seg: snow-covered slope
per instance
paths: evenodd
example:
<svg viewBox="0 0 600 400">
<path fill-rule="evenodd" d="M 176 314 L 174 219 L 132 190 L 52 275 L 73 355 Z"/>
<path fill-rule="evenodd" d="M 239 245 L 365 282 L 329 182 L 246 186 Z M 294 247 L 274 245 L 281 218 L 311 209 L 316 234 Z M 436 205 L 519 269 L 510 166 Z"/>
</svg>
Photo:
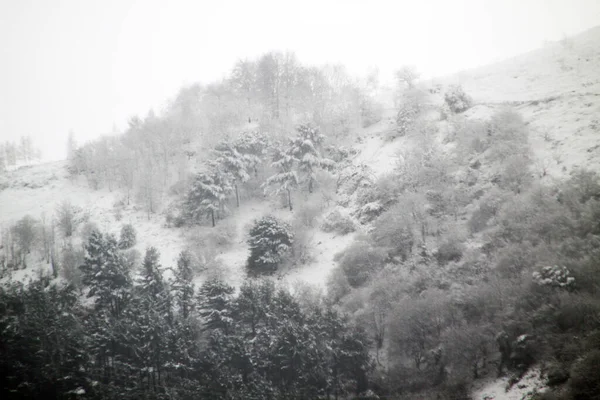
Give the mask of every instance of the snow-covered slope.
<svg viewBox="0 0 600 400">
<path fill-rule="evenodd" d="M 507 105 L 515 107 L 528 121 L 531 133 L 530 142 L 534 149 L 534 172 L 560 178 L 578 166 L 600 169 L 600 27 L 577 36 L 513 58 L 497 64 L 463 72 L 459 74 L 434 80 L 431 85 L 441 84 L 444 88 L 451 84 L 461 84 L 469 95 L 473 97 L 476 105 L 464 114 L 469 119 L 486 119 L 496 110 Z M 67 200 L 81 209 L 79 217 L 92 221 L 104 230 L 117 233 L 123 223 L 133 223 L 138 231 L 139 242 L 136 247 L 141 253 L 146 246 L 156 246 L 161 252 L 163 265 L 172 266 L 178 253 L 186 246 L 183 230 L 164 227 L 164 215 L 152 215 L 149 220 L 146 214 L 134 205 L 123 207 L 119 216 L 114 205 L 124 197 L 118 190 L 91 190 L 84 180 L 72 181 L 66 172 L 64 161 L 19 168 L 0 176 L 0 226 L 7 227 L 25 215 L 51 217 L 60 203 Z M 378 177 L 390 171 L 394 167 L 397 151 L 410 152 L 415 145 L 408 136 L 389 141 L 385 136 L 395 128 L 395 113 L 392 90 L 383 90 L 384 114 L 381 121 L 363 130 L 356 135 L 359 139 L 353 146 L 358 152 L 352 159 L 354 166 L 365 165 Z M 275 210 L 271 202 L 253 202 L 234 210 L 227 223 L 236 225 L 233 244 L 216 256 L 223 266 L 222 275 L 237 286 L 243 278 L 243 267 L 247 254 L 246 236 L 250 223 L 255 219 Z M 309 265 L 288 272 L 285 279 L 290 283 L 302 281 L 323 286 L 328 275 L 334 265 L 333 256 L 350 243 L 353 235 L 339 236 L 322 232 L 316 227 L 309 235 L 313 254 Z M 286 213 L 282 211 L 282 218 L 292 218 Z"/>
<path fill-rule="evenodd" d="M 133 224 L 137 230 L 138 242 L 135 248 L 143 254 L 146 247 L 153 246 L 160 250 L 162 263 L 167 266 L 172 266 L 184 243 L 179 230 L 164 228 L 164 215 L 151 215 L 149 219 L 146 213 L 134 205 L 115 206 L 125 198 L 118 190 L 91 190 L 84 179 L 74 181 L 69 178 L 64 161 L 55 162 L 21 167 L 0 177 L 0 227 L 7 228 L 27 214 L 38 220 L 45 216 L 47 222 L 54 216 L 59 205 L 65 201 L 70 202 L 77 210 L 76 219 L 82 222 L 93 222 L 103 231 L 118 234 L 122 225 L 128 223 Z M 36 274 L 39 268 L 49 267 L 32 259 L 30 271 L 17 271 L 22 280 Z"/>
<path fill-rule="evenodd" d="M 531 135 L 530 142 L 534 150 L 536 174 L 545 170 L 548 176 L 562 178 L 577 166 L 600 170 L 600 27 L 596 27 L 577 36 L 549 44 L 545 47 L 496 64 L 462 72 L 453 76 L 436 79 L 431 83 L 440 85 L 460 84 L 478 105 L 466 113 L 467 117 L 478 118 L 490 115 L 492 111 L 506 105 L 514 106 L 530 124 Z"/>
</svg>

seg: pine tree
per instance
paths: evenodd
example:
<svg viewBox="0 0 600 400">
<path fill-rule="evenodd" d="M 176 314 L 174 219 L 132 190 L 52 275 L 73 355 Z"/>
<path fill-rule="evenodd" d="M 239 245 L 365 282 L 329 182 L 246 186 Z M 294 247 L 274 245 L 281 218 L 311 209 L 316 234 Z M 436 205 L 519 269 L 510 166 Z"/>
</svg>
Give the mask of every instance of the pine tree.
<svg viewBox="0 0 600 400">
<path fill-rule="evenodd" d="M 184 208 L 189 218 L 195 221 L 199 221 L 202 216 L 210 217 L 214 228 L 216 215 L 219 211 L 224 210 L 224 203 L 227 195 L 230 190 L 230 187 L 225 175 L 219 171 L 214 170 L 210 173 L 200 173 L 196 175 L 184 203 Z"/>
<path fill-rule="evenodd" d="M 120 249 L 124 250 L 133 247 L 137 242 L 137 237 L 135 229 L 131 224 L 126 224 L 121 227 L 119 242 L 118 245 Z"/>
<path fill-rule="evenodd" d="M 293 210 L 291 195 L 292 191 L 299 186 L 299 179 L 297 173 L 294 168 L 298 160 L 290 153 L 281 149 L 276 149 L 273 158 L 272 166 L 277 170 L 277 173 L 267 179 L 263 186 L 265 190 L 271 187 L 274 187 L 273 193 L 278 194 L 283 192 L 287 193 L 289 211 Z"/>
<path fill-rule="evenodd" d="M 290 147 L 288 151 L 298 162 L 298 170 L 300 174 L 301 182 L 306 184 L 310 194 L 314 191 L 314 186 L 317 181 L 316 173 L 318 169 L 331 170 L 334 168 L 334 162 L 321 156 L 321 148 L 325 137 L 320 133 L 318 129 L 308 125 L 300 125 L 297 129 L 298 134 L 295 138 L 291 140 Z"/>
<path fill-rule="evenodd" d="M 198 304 L 199 314 L 203 321 L 204 329 L 213 331 L 218 330 L 228 334 L 233 325 L 232 312 L 232 296 L 234 292 L 233 287 L 217 279 L 212 279 L 205 282 L 199 290 L 198 297 Z"/>
<path fill-rule="evenodd" d="M 139 277 L 136 282 L 135 291 L 135 297 L 129 310 L 127 335 L 130 339 L 129 345 L 133 350 L 133 360 L 138 369 L 138 373 L 145 377 L 145 383 L 141 386 L 153 393 L 163 392 L 167 370 L 173 358 L 172 349 L 169 345 L 172 340 L 174 322 L 172 312 L 172 303 L 169 288 L 163 277 L 159 260 L 159 251 L 155 248 L 150 246 L 146 251 Z"/>
<path fill-rule="evenodd" d="M 235 189 L 236 203 L 237 207 L 240 207 L 239 194 L 239 184 L 248 181 L 249 177 L 248 171 L 252 166 L 248 159 L 235 149 L 231 143 L 223 142 L 216 147 L 214 151 L 216 158 L 213 162 L 217 169 L 221 169 L 226 174 L 228 179 Z"/>
<path fill-rule="evenodd" d="M 282 261 L 284 256 L 290 251 L 293 243 L 294 236 L 289 225 L 271 216 L 266 216 L 255 222 L 250 232 L 250 237 L 248 241 L 250 248 L 250 255 L 247 263 L 248 271 L 252 274 L 267 274 L 275 272 L 278 266 Z"/>
<path fill-rule="evenodd" d="M 242 154 L 247 163 L 254 172 L 255 178 L 258 174 L 258 167 L 262 162 L 266 155 L 269 147 L 269 138 L 264 134 L 257 130 L 247 132 L 243 132 L 237 139 L 233 141 L 233 146 L 238 153 Z"/>
<path fill-rule="evenodd" d="M 89 287 L 88 297 L 94 297 L 94 311 L 84 321 L 88 338 L 88 351 L 94 359 L 93 367 L 90 372 L 95 380 L 100 381 L 103 385 L 103 389 L 110 390 L 127 376 L 128 366 L 122 362 L 128 352 L 126 344 L 127 330 L 126 318 L 128 314 L 131 299 L 132 281 L 125 262 L 118 250 L 116 238 L 111 235 L 103 236 L 99 231 L 93 231 L 85 247 L 86 253 L 84 263 L 80 268 L 82 272 L 82 283 Z"/>
<path fill-rule="evenodd" d="M 114 236 L 108 235 L 105 239 L 100 232 L 94 231 L 90 236 L 89 240 L 85 247 L 86 253 L 84 263 L 80 268 L 83 274 L 82 279 L 83 284 L 89 287 L 88 297 L 95 296 L 96 309 L 107 309 L 114 317 L 119 317 L 121 312 L 124 308 L 129 297 L 132 283 L 130 275 L 122 256 L 118 250 L 117 242 Z"/>
<path fill-rule="evenodd" d="M 187 319 L 193 311 L 195 307 L 194 291 L 195 291 L 193 281 L 194 275 L 192 265 L 191 254 L 187 251 L 183 250 L 179 255 L 177 262 L 177 267 L 174 272 L 174 280 L 172 286 L 174 293 L 175 301 L 181 318 Z"/>
</svg>

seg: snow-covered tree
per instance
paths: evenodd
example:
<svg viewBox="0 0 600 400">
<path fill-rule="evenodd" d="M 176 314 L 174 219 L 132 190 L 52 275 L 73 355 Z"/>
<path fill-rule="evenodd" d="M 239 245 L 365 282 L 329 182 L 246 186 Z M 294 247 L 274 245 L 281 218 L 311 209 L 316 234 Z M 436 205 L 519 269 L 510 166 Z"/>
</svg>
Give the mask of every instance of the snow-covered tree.
<svg viewBox="0 0 600 400">
<path fill-rule="evenodd" d="M 271 190 L 273 194 L 279 194 L 283 192 L 287 193 L 288 202 L 288 206 L 291 212 L 293 208 L 291 196 L 292 191 L 299 186 L 299 179 L 294 167 L 297 160 L 289 153 L 281 149 L 276 149 L 274 153 L 272 165 L 276 169 L 277 173 L 269 177 L 263 185 L 266 191 Z"/>
<path fill-rule="evenodd" d="M 192 266 L 192 259 L 189 251 L 182 251 L 179 255 L 176 268 L 174 272 L 174 280 L 171 286 L 174 293 L 174 298 L 180 317 L 184 319 L 188 318 L 195 307 L 194 290 L 195 292 L 193 281 L 194 276 Z"/>
<path fill-rule="evenodd" d="M 71 237 L 76 227 L 77 223 L 75 216 L 76 208 L 68 200 L 64 200 L 59 206 L 56 211 L 56 215 L 58 226 L 64 237 Z"/>
<path fill-rule="evenodd" d="M 134 246 L 137 242 L 137 238 L 136 231 L 132 224 L 126 224 L 121 227 L 120 236 L 118 244 L 119 248 L 123 250 L 128 249 Z"/>
<path fill-rule="evenodd" d="M 232 316 L 232 305 L 234 289 L 233 287 L 217 279 L 210 279 L 201 286 L 198 293 L 198 308 L 199 314 L 203 321 L 204 329 L 212 331 L 219 330 L 224 333 L 228 334 L 233 323 Z"/>
<path fill-rule="evenodd" d="M 172 357 L 169 347 L 170 336 L 174 334 L 172 329 L 173 325 L 172 304 L 170 292 L 167 283 L 164 279 L 159 261 L 160 254 L 156 248 L 150 247 L 146 251 L 139 277 L 136 282 L 134 299 L 129 310 L 127 333 L 131 340 L 130 345 L 134 351 L 133 359 L 139 369 L 139 375 L 147 380 L 147 386 L 150 391 L 157 392 L 164 384 L 166 366 Z"/>
<path fill-rule="evenodd" d="M 126 303 L 129 299 L 132 282 L 130 275 L 122 256 L 119 252 L 116 239 L 111 235 L 103 236 L 99 231 L 93 231 L 85 247 L 86 253 L 84 263 L 80 268 L 83 274 L 82 279 L 83 284 L 89 287 L 88 297 L 95 296 L 96 309 L 106 309 L 114 316 L 119 316 L 124 308 Z"/>
<path fill-rule="evenodd" d="M 221 171 L 214 170 L 209 173 L 200 173 L 196 175 L 184 203 L 184 209 L 187 217 L 195 221 L 199 221 L 202 216 L 210 217 L 212 222 L 212 226 L 215 226 L 216 215 L 222 210 L 224 210 L 226 197 L 230 190 L 230 186 L 226 175 Z"/>
<path fill-rule="evenodd" d="M 249 157 L 245 157 L 242 153 L 238 152 L 232 144 L 227 142 L 223 142 L 218 144 L 214 151 L 216 157 L 213 161 L 213 165 L 224 173 L 233 186 L 235 191 L 236 201 L 237 208 L 240 206 L 239 195 L 239 184 L 246 182 L 250 178 L 249 171 L 253 166 L 253 162 L 254 160 Z"/>
<path fill-rule="evenodd" d="M 309 193 L 313 192 L 315 183 L 317 183 L 316 171 L 320 169 L 332 170 L 334 166 L 334 161 L 324 158 L 321 154 L 321 148 L 325 137 L 320 133 L 318 129 L 309 125 L 300 125 L 297 129 L 298 134 L 295 138 L 291 140 L 290 146 L 288 152 L 294 159 L 298 160 L 298 168 L 300 181 L 307 185 Z"/>
<path fill-rule="evenodd" d="M 252 274 L 266 274 L 273 273 L 282 261 L 284 256 L 290 251 L 293 243 L 294 235 L 290 225 L 271 216 L 266 216 L 255 222 L 250 232 L 250 237 L 248 241 L 250 248 L 250 255 L 247 263 L 248 271 Z"/>
</svg>

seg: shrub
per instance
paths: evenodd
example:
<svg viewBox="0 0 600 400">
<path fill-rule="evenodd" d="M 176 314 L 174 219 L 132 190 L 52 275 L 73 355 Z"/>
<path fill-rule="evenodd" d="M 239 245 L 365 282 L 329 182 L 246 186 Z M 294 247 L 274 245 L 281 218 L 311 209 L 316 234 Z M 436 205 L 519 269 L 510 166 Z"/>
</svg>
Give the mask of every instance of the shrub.
<svg viewBox="0 0 600 400">
<path fill-rule="evenodd" d="M 338 304 L 340 300 L 345 296 L 351 291 L 351 287 L 349 283 L 345 273 L 340 267 L 335 267 L 331 272 L 331 273 L 327 279 L 327 297 L 329 302 L 333 304 Z"/>
<path fill-rule="evenodd" d="M 451 85 L 445 94 L 444 97 L 445 102 L 453 113 L 461 113 L 469 109 L 472 105 L 472 99 L 463 90 L 462 86 L 458 85 Z"/>
<path fill-rule="evenodd" d="M 497 188 L 493 188 L 480 199 L 479 205 L 472 214 L 468 222 L 468 226 L 471 233 L 476 233 L 481 231 L 487 227 L 490 220 L 496 216 L 505 200 L 508 196 Z"/>
<path fill-rule="evenodd" d="M 353 220 L 349 216 L 342 214 L 339 210 L 335 210 L 328 214 L 321 226 L 321 229 L 326 232 L 334 232 L 343 235 L 353 232 L 356 229 Z"/>
<path fill-rule="evenodd" d="M 294 235 L 289 224 L 281 221 L 271 216 L 265 216 L 255 222 L 250 231 L 250 237 L 248 241 L 250 248 L 250 255 L 247 262 L 248 271 L 251 275 L 270 274 L 276 271 L 283 258 L 291 249 L 294 239 Z"/>
<path fill-rule="evenodd" d="M 364 205 L 359 209 L 357 213 L 357 217 L 362 224 L 368 223 L 373 220 L 381 214 L 384 210 L 383 205 L 378 201 L 374 201 Z"/>
<path fill-rule="evenodd" d="M 370 278 L 374 272 L 383 267 L 387 255 L 384 249 L 374 247 L 368 242 L 364 240 L 357 240 L 341 253 L 337 254 L 335 257 L 344 273 L 350 285 L 355 288 L 364 285 Z"/>
<path fill-rule="evenodd" d="M 600 350 L 594 350 L 590 352 L 581 360 L 574 365 L 571 370 L 571 378 L 570 385 L 573 397 L 574 400 L 596 400 L 600 399 L 600 374 L 597 372 L 600 371 Z"/>
<path fill-rule="evenodd" d="M 460 260 L 464 251 L 465 247 L 463 243 L 461 243 L 459 239 L 455 237 L 450 237 L 443 242 L 442 242 L 435 254 L 436 259 L 440 265 L 445 265 L 451 262 L 456 262 Z"/>
<path fill-rule="evenodd" d="M 563 365 L 559 364 L 553 364 L 548 367 L 546 374 L 547 379 L 546 381 L 547 385 L 551 387 L 561 385 L 566 382 L 569 378 L 569 372 Z"/>
<path fill-rule="evenodd" d="M 517 112 L 509 108 L 506 108 L 495 113 L 487 125 L 487 132 L 489 139 L 490 146 L 486 153 L 486 157 L 490 162 L 501 161 L 505 165 L 510 165 L 509 159 L 516 157 L 526 158 L 529 154 L 528 133 L 528 129 L 522 116 Z"/>
<path fill-rule="evenodd" d="M 123 250 L 128 249 L 134 246 L 137 242 L 137 236 L 135 228 L 130 224 L 126 224 L 121 227 L 120 236 L 118 244 L 119 248 Z"/>
<path fill-rule="evenodd" d="M 539 285 L 555 287 L 559 288 L 568 289 L 574 288 L 575 282 L 575 278 L 571 276 L 570 271 L 566 267 L 552 266 L 547 266 L 538 271 L 532 273 L 533 281 Z"/>
<path fill-rule="evenodd" d="M 415 240 L 411 227 L 404 214 L 399 206 L 395 206 L 385 213 L 375 222 L 372 236 L 375 243 L 379 246 L 387 249 L 391 257 L 399 256 L 404 260 L 408 258 L 412 253 Z"/>
<path fill-rule="evenodd" d="M 403 136 L 407 134 L 411 130 L 414 125 L 414 123 L 418 116 L 418 111 L 414 107 L 408 106 L 402 106 L 399 110 L 397 114 L 396 120 L 397 126 L 396 130 L 399 136 Z M 394 140 L 395 135 L 389 138 Z"/>
</svg>

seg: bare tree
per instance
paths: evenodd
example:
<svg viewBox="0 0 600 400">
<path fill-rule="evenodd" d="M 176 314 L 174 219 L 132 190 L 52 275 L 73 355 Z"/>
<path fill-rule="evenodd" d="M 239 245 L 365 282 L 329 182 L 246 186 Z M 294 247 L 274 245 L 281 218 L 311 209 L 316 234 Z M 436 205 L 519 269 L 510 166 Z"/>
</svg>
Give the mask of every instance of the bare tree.
<svg viewBox="0 0 600 400">
<path fill-rule="evenodd" d="M 57 223 L 62 233 L 65 238 L 71 237 L 76 227 L 77 223 L 75 217 L 76 209 L 68 200 L 64 200 L 59 206 L 56 212 Z"/>
</svg>

